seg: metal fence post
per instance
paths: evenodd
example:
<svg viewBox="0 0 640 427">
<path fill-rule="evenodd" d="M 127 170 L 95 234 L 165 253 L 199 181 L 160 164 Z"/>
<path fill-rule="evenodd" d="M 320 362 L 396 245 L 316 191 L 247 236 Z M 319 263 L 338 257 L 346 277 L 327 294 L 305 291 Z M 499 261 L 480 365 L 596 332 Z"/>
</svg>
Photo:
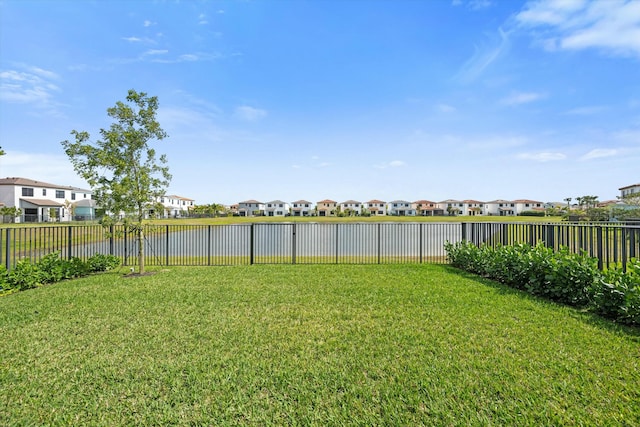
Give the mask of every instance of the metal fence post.
<svg viewBox="0 0 640 427">
<path fill-rule="evenodd" d="M 293 223 L 292 226 L 292 264 L 296 264 L 296 223 Z"/>
<path fill-rule="evenodd" d="M 378 223 L 377 226 L 377 263 L 380 264 L 381 262 L 381 242 L 382 238 L 381 233 L 381 223 Z"/>
<path fill-rule="evenodd" d="M 67 232 L 68 238 L 67 255 L 67 259 L 71 259 L 72 255 L 72 226 L 70 225 L 66 227 L 68 227 L 68 234 Z"/>
<path fill-rule="evenodd" d="M 250 265 L 254 265 L 254 229 L 255 223 L 251 223 L 250 226 Z"/>
<path fill-rule="evenodd" d="M 115 226 L 111 225 L 109 227 L 109 254 L 113 256 L 114 254 L 114 227 Z"/>
<path fill-rule="evenodd" d="M 604 254 L 603 241 L 603 230 L 601 226 L 596 227 L 596 247 L 598 262 L 598 266 L 599 270 L 603 270 L 603 264 L 604 266 L 603 258 Z"/>
<path fill-rule="evenodd" d="M 467 223 L 463 222 L 461 222 L 461 235 L 462 241 L 466 241 L 467 239 Z"/>
<path fill-rule="evenodd" d="M 169 247 L 170 243 L 169 234 L 169 227 L 168 223 L 165 227 L 166 237 L 166 244 L 165 251 L 166 249 L 165 258 L 165 265 L 168 266 L 169 264 Z"/>
<path fill-rule="evenodd" d="M 421 222 L 419 225 L 419 262 L 422 263 L 423 263 L 423 227 L 424 223 Z"/>
<path fill-rule="evenodd" d="M 8 272 L 11 269 L 10 256 L 10 228 L 6 228 L 5 239 L 5 265 Z"/>
</svg>

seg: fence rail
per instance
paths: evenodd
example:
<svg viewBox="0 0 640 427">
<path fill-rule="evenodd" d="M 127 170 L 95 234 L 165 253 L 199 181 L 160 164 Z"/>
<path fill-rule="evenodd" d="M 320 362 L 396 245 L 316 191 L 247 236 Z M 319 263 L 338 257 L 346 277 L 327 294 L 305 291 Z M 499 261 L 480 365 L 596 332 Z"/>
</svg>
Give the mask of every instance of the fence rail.
<svg viewBox="0 0 640 427">
<path fill-rule="evenodd" d="M 303 264 L 315 263 L 352 264 L 414 263 L 447 263 L 444 242 L 470 241 L 475 244 L 504 245 L 523 243 L 534 245 L 541 242 L 555 249 L 565 246 L 574 252 L 586 251 L 590 255 L 599 259 L 600 268 L 605 268 L 615 263 L 625 266 L 629 259 L 640 255 L 640 226 L 573 224 L 471 223 L 263 223 L 228 225 L 178 225 L 148 226 L 145 231 L 146 237 L 144 241 L 147 265 L 194 265 Z M 0 264 L 12 269 L 21 258 L 28 258 L 35 262 L 48 253 L 59 252 L 62 258 L 76 257 L 85 259 L 97 253 L 118 255 L 126 266 L 137 264 L 138 241 L 120 225 L 106 229 L 99 225 L 62 225 L 57 226 L 0 228 Z"/>
</svg>

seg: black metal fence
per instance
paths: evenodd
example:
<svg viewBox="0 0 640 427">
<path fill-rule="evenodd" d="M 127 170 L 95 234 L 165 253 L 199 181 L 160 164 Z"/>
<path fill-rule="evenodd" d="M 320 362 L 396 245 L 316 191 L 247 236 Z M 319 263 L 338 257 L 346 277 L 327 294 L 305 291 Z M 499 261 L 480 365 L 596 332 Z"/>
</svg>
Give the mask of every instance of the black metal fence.
<svg viewBox="0 0 640 427">
<path fill-rule="evenodd" d="M 541 243 L 555 250 L 565 247 L 575 254 L 585 252 L 590 256 L 598 259 L 599 269 L 605 269 L 612 265 L 620 265 L 626 270 L 626 263 L 632 258 L 640 258 L 640 225 L 634 225 L 610 223 L 596 224 L 577 223 L 557 224 L 490 223 L 462 223 L 462 234 L 464 239 L 472 242 L 477 245 L 485 244 L 493 246 L 502 245 L 511 245 L 519 243 L 534 245 Z"/>
<path fill-rule="evenodd" d="M 625 265 L 629 258 L 640 256 L 640 226 L 569 224 L 473 223 L 426 223 L 263 223 L 228 225 L 167 225 L 146 227 L 144 243 L 147 265 L 203 265 L 296 264 L 323 264 L 447 263 L 444 242 L 470 241 L 476 244 L 503 245 L 522 243 L 534 245 L 540 242 L 555 249 L 565 246 L 574 252 L 586 251 L 590 255 L 598 258 L 602 269 L 614 263 Z M 137 265 L 138 242 L 135 236 L 119 225 L 106 229 L 99 225 L 52 225 L 52 226 L 0 228 L 0 264 L 11 270 L 22 257 L 35 261 L 52 252 L 59 252 L 62 258 L 76 257 L 85 259 L 97 253 L 117 255 L 127 265 Z"/>
</svg>

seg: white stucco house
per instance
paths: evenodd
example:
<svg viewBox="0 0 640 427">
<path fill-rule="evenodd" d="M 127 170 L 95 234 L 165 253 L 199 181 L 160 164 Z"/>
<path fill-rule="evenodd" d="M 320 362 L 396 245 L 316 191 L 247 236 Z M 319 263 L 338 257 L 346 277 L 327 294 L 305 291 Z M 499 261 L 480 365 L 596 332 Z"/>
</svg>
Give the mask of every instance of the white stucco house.
<svg viewBox="0 0 640 427">
<path fill-rule="evenodd" d="M 238 202 L 238 215 L 246 217 L 259 216 L 265 216 L 265 203 L 255 200 L 246 200 L 248 201 Z"/>
<path fill-rule="evenodd" d="M 21 209 L 21 215 L 15 218 L 15 222 L 62 222 L 74 220 L 95 219 L 95 203 L 92 199 L 92 191 L 76 187 L 53 184 L 26 178 L 14 177 L 0 178 L 0 204 L 6 207 L 13 207 Z"/>
<path fill-rule="evenodd" d="M 159 202 L 164 207 L 163 217 L 176 218 L 188 216 L 189 212 L 195 205 L 195 200 L 188 198 L 176 195 L 166 195 L 159 198 Z"/>
<path fill-rule="evenodd" d="M 412 203 L 408 201 L 404 200 L 395 200 L 388 203 L 388 211 L 389 215 L 394 216 L 416 216 L 416 210 L 412 207 Z"/>
<path fill-rule="evenodd" d="M 463 200 L 463 208 L 462 206 L 463 211 L 462 215 L 469 216 L 477 216 L 485 214 L 485 203 L 481 201 L 475 200 L 469 200 Z"/>
<path fill-rule="evenodd" d="M 485 203 L 485 211 L 487 215 L 498 216 L 512 216 L 516 215 L 516 206 L 514 201 L 510 201 L 501 199 L 490 201 Z"/>
<path fill-rule="evenodd" d="M 276 217 L 282 217 L 290 215 L 290 207 L 289 203 L 279 200 L 274 200 L 264 204 L 264 212 L 265 216 Z"/>
<path fill-rule="evenodd" d="M 386 202 L 379 200 L 375 199 L 369 201 L 364 204 L 364 206 L 369 212 L 371 216 L 385 216 L 387 212 L 386 211 Z"/>
<path fill-rule="evenodd" d="M 520 214 L 526 211 L 544 211 L 544 202 L 532 200 L 524 199 L 513 200 L 515 204 L 516 211 L 516 215 Z"/>
<path fill-rule="evenodd" d="M 620 193 L 620 197 L 624 198 L 625 197 L 633 194 L 640 193 L 640 183 L 636 184 L 626 186 L 619 188 Z"/>
<path fill-rule="evenodd" d="M 302 217 L 311 216 L 314 214 L 314 204 L 306 200 L 299 200 L 292 202 L 291 212 L 293 216 L 304 216 Z"/>
<path fill-rule="evenodd" d="M 461 215 L 463 212 L 464 205 L 463 201 L 452 199 L 448 199 L 437 203 L 438 207 L 444 211 L 445 215 Z"/>
<path fill-rule="evenodd" d="M 349 200 L 342 202 L 338 205 L 340 210 L 343 214 L 352 215 L 350 214 L 357 215 L 361 215 L 362 211 L 362 203 L 358 201 L 352 200 Z"/>
</svg>

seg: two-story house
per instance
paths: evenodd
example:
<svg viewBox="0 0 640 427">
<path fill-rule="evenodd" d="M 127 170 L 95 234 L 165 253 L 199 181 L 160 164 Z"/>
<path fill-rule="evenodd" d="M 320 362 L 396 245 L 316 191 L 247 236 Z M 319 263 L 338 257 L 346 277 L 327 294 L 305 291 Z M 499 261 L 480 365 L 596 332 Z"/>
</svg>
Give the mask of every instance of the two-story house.
<svg viewBox="0 0 640 427">
<path fill-rule="evenodd" d="M 415 216 L 417 211 L 412 207 L 412 203 L 408 201 L 402 200 L 395 200 L 388 203 L 388 207 L 389 215 L 396 216 Z"/>
<path fill-rule="evenodd" d="M 382 216 L 386 215 L 386 203 L 383 201 L 374 199 L 366 202 L 364 207 L 368 210 L 371 216 Z"/>
<path fill-rule="evenodd" d="M 412 203 L 412 208 L 415 209 L 417 216 L 440 216 L 444 215 L 444 210 L 439 207 L 437 203 L 432 201 L 426 200 L 419 200 Z"/>
<path fill-rule="evenodd" d="M 464 203 L 459 200 L 450 199 L 438 202 L 438 207 L 444 211 L 448 215 L 453 215 L 451 216 L 460 215 L 463 213 Z"/>
<path fill-rule="evenodd" d="M 279 200 L 274 200 L 264 204 L 264 212 L 266 216 L 273 217 L 282 217 L 290 215 L 290 207 L 289 203 Z"/>
<path fill-rule="evenodd" d="M 335 216 L 337 208 L 337 202 L 329 199 L 325 199 L 316 203 L 316 207 L 318 215 L 322 217 L 329 216 Z"/>
<path fill-rule="evenodd" d="M 510 201 L 501 199 L 490 201 L 485 203 L 485 212 L 487 215 L 498 216 L 512 216 L 516 215 L 516 206 L 514 201 Z"/>
<path fill-rule="evenodd" d="M 358 201 L 352 200 L 346 200 L 348 201 L 341 202 L 338 206 L 341 212 L 346 215 L 350 216 L 352 215 L 356 216 L 361 215 L 362 209 L 362 203 Z"/>
<path fill-rule="evenodd" d="M 484 215 L 484 206 L 485 206 L 484 202 L 475 200 L 463 200 L 463 215 L 471 216 Z"/>
<path fill-rule="evenodd" d="M 639 184 L 635 184 L 626 186 L 619 188 L 620 193 L 620 197 L 623 198 L 638 193 L 639 196 L 640 194 L 640 182 Z"/>
<path fill-rule="evenodd" d="M 174 195 L 165 195 L 160 198 L 159 201 L 162 205 L 164 209 L 163 216 L 177 218 L 181 217 L 188 216 L 189 212 L 195 205 L 195 200 L 188 198 L 180 196 Z"/>
<path fill-rule="evenodd" d="M 17 177 L 0 178 L 0 203 L 7 207 L 14 207 L 21 210 L 21 215 L 14 220 L 18 222 L 35 222 L 68 221 L 76 219 L 95 219 L 95 202 L 90 202 L 92 191 L 75 187 L 58 185 L 30 179 Z"/>
<path fill-rule="evenodd" d="M 515 205 L 516 211 L 516 215 L 520 214 L 526 211 L 544 211 L 544 203 L 539 201 L 530 200 L 524 199 L 520 199 L 512 201 Z"/>
<path fill-rule="evenodd" d="M 265 204 L 261 202 L 254 200 L 246 200 L 248 201 L 238 202 L 238 215 L 246 217 L 259 216 L 264 216 L 265 212 Z"/>
<path fill-rule="evenodd" d="M 314 208 L 313 203 L 305 200 L 299 200 L 292 202 L 292 206 L 291 211 L 293 216 L 301 216 L 303 217 L 312 216 L 314 212 Z"/>
</svg>

